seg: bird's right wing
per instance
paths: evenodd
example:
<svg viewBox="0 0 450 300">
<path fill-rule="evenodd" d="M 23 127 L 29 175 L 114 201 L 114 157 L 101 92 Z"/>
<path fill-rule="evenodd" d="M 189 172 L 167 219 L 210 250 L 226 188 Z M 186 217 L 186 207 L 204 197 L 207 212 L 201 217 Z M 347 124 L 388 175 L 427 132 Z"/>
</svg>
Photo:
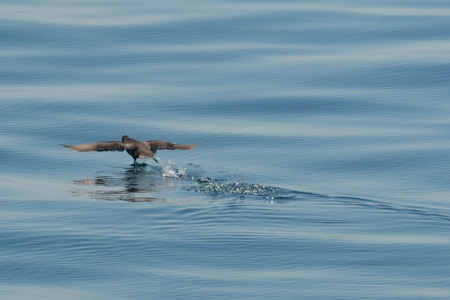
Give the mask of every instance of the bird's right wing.
<svg viewBox="0 0 450 300">
<path fill-rule="evenodd" d="M 158 150 L 190 150 L 198 146 L 197 144 L 184 145 L 182 144 L 177 144 L 165 141 L 157 140 L 150 140 L 145 142 L 144 142 L 148 148 L 155 152 Z"/>
<path fill-rule="evenodd" d="M 114 141 L 109 141 L 105 142 L 101 142 L 89 144 L 75 145 L 61 145 L 63 146 L 80 152 L 101 151 L 124 151 L 125 147 L 122 142 Z"/>
</svg>

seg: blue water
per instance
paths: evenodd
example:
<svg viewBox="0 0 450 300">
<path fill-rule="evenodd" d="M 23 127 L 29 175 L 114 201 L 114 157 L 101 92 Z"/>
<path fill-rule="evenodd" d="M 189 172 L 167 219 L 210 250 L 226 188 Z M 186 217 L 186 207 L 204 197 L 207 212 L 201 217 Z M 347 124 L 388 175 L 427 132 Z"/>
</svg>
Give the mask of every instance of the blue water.
<svg viewBox="0 0 450 300">
<path fill-rule="evenodd" d="M 73 3 L 37 1 L 0 3 L 0 299 L 450 299 L 450 213 L 450 6 L 447 1 L 393 1 L 152 1 L 84 1 Z M 184 144 L 197 143 L 201 146 L 191 151 L 159 151 L 160 161 L 132 166 L 132 158 L 123 152 L 77 153 L 59 145 L 119 140 L 125 134 L 141 140 L 160 139 Z M 163 176 L 165 166 L 174 171 L 185 170 L 186 174 L 175 179 Z"/>
</svg>

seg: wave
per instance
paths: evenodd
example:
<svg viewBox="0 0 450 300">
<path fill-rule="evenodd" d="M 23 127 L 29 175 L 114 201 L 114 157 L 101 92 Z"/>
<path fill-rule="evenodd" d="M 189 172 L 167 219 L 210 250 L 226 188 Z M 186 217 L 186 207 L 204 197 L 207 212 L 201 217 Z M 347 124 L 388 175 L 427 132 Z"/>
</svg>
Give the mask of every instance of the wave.
<svg viewBox="0 0 450 300">
<path fill-rule="evenodd" d="M 322 194 L 282 188 L 275 186 L 248 182 L 244 180 L 227 177 L 215 178 L 203 175 L 204 171 L 187 172 L 185 167 L 178 168 L 169 163 L 162 167 L 150 166 L 144 164 L 123 168 L 116 168 L 112 170 L 99 172 L 91 178 L 76 179 L 72 182 L 78 187 L 71 191 L 75 195 L 97 200 L 160 203 L 189 203 L 194 198 L 199 199 L 198 194 L 203 195 L 199 201 L 209 202 L 217 200 L 231 200 L 252 201 L 279 204 L 301 204 L 306 201 L 325 205 L 330 204 L 374 210 L 411 216 L 421 218 L 450 222 L 450 215 L 432 210 L 430 208 L 400 205 L 387 200 L 380 200 L 349 196 L 333 196 Z"/>
</svg>

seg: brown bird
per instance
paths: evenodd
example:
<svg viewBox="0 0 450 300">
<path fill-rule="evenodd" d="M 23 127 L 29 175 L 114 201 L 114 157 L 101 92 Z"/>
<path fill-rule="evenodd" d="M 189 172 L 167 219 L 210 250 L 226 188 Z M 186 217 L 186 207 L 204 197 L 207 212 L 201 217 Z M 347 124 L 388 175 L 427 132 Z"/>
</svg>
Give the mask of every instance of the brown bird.
<svg viewBox="0 0 450 300">
<path fill-rule="evenodd" d="M 158 162 L 160 162 L 154 157 L 158 149 L 159 150 L 189 150 L 199 145 L 195 144 L 184 145 L 172 143 L 170 142 L 157 140 L 141 141 L 127 137 L 129 136 L 124 135 L 121 141 L 109 141 L 78 145 L 61 145 L 63 146 L 80 152 L 101 151 L 126 151 L 129 155 L 133 157 L 135 165 L 137 158 L 144 159 L 151 158 Z"/>
</svg>

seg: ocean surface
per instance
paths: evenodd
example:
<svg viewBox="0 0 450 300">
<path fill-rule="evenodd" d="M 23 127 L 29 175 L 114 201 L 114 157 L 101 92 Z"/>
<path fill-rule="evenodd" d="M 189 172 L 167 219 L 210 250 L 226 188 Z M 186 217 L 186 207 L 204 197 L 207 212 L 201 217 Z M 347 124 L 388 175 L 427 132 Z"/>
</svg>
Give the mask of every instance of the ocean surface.
<svg viewBox="0 0 450 300">
<path fill-rule="evenodd" d="M 0 11 L 0 299 L 450 299 L 450 3 L 446 1 L 114 1 L 3 1 Z M 159 139 L 184 144 L 199 143 L 192 151 L 158 151 L 159 162 L 140 160 L 138 165 L 124 152 L 79 153 L 61 146 L 120 140 L 123 134 L 141 140 Z"/>
</svg>

